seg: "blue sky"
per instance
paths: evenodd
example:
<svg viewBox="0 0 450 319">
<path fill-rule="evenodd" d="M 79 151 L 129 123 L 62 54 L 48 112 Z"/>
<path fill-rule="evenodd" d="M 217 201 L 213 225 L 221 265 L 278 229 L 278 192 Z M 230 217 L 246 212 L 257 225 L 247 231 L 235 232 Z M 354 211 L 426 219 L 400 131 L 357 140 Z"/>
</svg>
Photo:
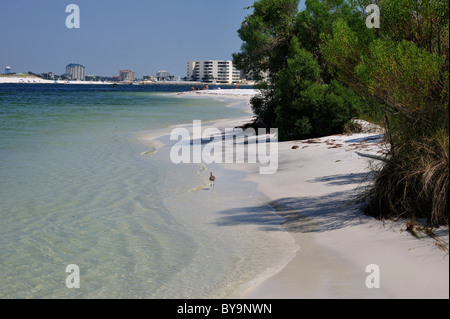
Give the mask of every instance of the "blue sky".
<svg viewBox="0 0 450 319">
<path fill-rule="evenodd" d="M 7 64 L 15 72 L 34 72 L 39 73 L 52 71 L 57 74 L 65 73 L 65 66 L 70 63 L 80 63 L 86 67 L 86 74 L 92 74 L 109 76 L 118 75 L 120 69 L 132 69 L 139 78 L 145 75 L 155 75 L 157 70 L 166 70 L 175 75 L 185 76 L 186 61 L 205 59 L 231 59 L 231 54 L 239 51 L 242 43 L 237 34 L 241 23 L 252 11 L 243 8 L 253 4 L 254 0 L 86 0 L 0 0 L 0 73 Z M 80 29 L 68 29 L 65 24 L 66 18 L 69 14 L 65 12 L 66 6 L 72 3 L 80 7 Z"/>
</svg>

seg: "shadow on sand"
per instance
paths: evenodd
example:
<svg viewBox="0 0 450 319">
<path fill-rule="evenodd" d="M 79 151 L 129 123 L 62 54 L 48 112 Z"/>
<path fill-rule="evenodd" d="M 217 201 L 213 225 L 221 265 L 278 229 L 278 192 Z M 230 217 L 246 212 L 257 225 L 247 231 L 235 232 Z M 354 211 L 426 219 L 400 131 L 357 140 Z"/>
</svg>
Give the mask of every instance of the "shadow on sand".
<svg viewBox="0 0 450 319">
<path fill-rule="evenodd" d="M 262 230 L 280 230 L 279 225 L 281 224 L 286 231 L 293 232 L 307 233 L 310 232 L 322 232 L 339 229 L 349 226 L 361 223 L 361 219 L 366 217 L 361 210 L 361 203 L 358 203 L 358 192 L 352 189 L 351 190 L 329 193 L 323 196 L 315 197 L 290 197 L 272 201 L 262 205 L 245 207 L 225 210 L 219 213 L 223 216 L 218 219 L 216 224 L 220 226 L 231 226 L 241 224 L 252 224 L 259 225 Z M 346 175 L 337 175 L 322 177 L 308 182 L 317 182 L 328 183 L 336 185 L 359 184 L 367 178 L 367 174 L 350 174 Z M 280 215 L 284 220 L 280 219 Z"/>
<path fill-rule="evenodd" d="M 364 172 L 365 173 L 360 173 L 342 174 L 319 177 L 312 180 L 306 181 L 312 183 L 325 183 L 331 185 L 338 186 L 351 185 L 353 184 L 358 185 L 365 181 L 372 180 L 374 176 L 373 172 L 368 173 Z"/>
</svg>

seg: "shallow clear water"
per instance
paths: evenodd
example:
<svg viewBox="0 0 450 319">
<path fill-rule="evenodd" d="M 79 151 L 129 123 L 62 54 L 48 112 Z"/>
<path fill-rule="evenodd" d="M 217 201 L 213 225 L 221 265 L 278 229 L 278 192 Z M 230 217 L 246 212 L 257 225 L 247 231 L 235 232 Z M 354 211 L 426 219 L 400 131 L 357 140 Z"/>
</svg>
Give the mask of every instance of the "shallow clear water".
<svg viewBox="0 0 450 319">
<path fill-rule="evenodd" d="M 174 165 L 168 155 L 169 144 L 155 151 L 152 144 L 141 139 L 147 134 L 170 133 L 168 126 L 200 120 L 240 117 L 246 114 L 239 109 L 227 107 L 226 102 L 209 99 L 183 98 L 166 92 L 190 88 L 168 86 L 130 87 L 46 85 L 0 85 L 0 298 L 193 298 L 228 297 L 254 279 L 274 272 L 292 255 L 293 245 L 290 236 L 279 227 L 280 220 L 266 204 L 254 185 L 242 181 L 244 174 L 202 164 Z M 65 270 L 70 263 L 80 267 L 80 289 L 67 289 L 65 282 L 68 275 Z M 211 169 L 223 182 L 213 190 L 208 188 L 207 178 Z"/>
</svg>

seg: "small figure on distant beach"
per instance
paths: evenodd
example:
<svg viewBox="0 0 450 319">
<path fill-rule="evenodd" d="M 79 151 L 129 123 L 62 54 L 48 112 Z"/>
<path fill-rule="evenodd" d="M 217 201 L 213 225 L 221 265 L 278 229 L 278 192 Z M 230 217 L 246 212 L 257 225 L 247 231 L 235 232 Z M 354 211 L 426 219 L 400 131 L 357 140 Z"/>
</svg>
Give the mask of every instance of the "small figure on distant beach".
<svg viewBox="0 0 450 319">
<path fill-rule="evenodd" d="M 215 188 L 214 187 L 216 178 L 213 174 L 211 171 L 209 179 L 211 183 L 210 186 L 211 187 Z"/>
</svg>

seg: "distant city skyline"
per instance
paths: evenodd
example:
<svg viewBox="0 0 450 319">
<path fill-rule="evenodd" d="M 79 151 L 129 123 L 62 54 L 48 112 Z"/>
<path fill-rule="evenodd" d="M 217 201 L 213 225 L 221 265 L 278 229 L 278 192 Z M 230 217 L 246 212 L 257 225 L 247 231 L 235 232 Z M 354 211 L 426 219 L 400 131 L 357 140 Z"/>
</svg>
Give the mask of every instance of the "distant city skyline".
<svg viewBox="0 0 450 319">
<path fill-rule="evenodd" d="M 0 22 L 2 50 L 0 50 L 0 67 L 11 66 L 13 72 L 24 72 L 64 74 L 67 63 L 78 63 L 86 67 L 86 75 L 117 76 L 121 70 L 133 70 L 138 78 L 148 75 L 154 75 L 160 70 L 167 70 L 172 75 L 184 77 L 186 73 L 186 60 L 230 60 L 232 53 L 239 51 L 242 43 L 237 32 L 246 16 L 253 12 L 244 8 L 253 5 L 254 0 L 230 0 L 224 1 L 186 0 L 153 1 L 83 0 L 55 1 L 49 0 L 32 1 L 28 0 L 0 1 L 0 9 L 2 16 Z M 80 29 L 67 29 L 65 22 L 69 14 L 65 12 L 66 6 L 73 3 L 80 7 Z"/>
</svg>

